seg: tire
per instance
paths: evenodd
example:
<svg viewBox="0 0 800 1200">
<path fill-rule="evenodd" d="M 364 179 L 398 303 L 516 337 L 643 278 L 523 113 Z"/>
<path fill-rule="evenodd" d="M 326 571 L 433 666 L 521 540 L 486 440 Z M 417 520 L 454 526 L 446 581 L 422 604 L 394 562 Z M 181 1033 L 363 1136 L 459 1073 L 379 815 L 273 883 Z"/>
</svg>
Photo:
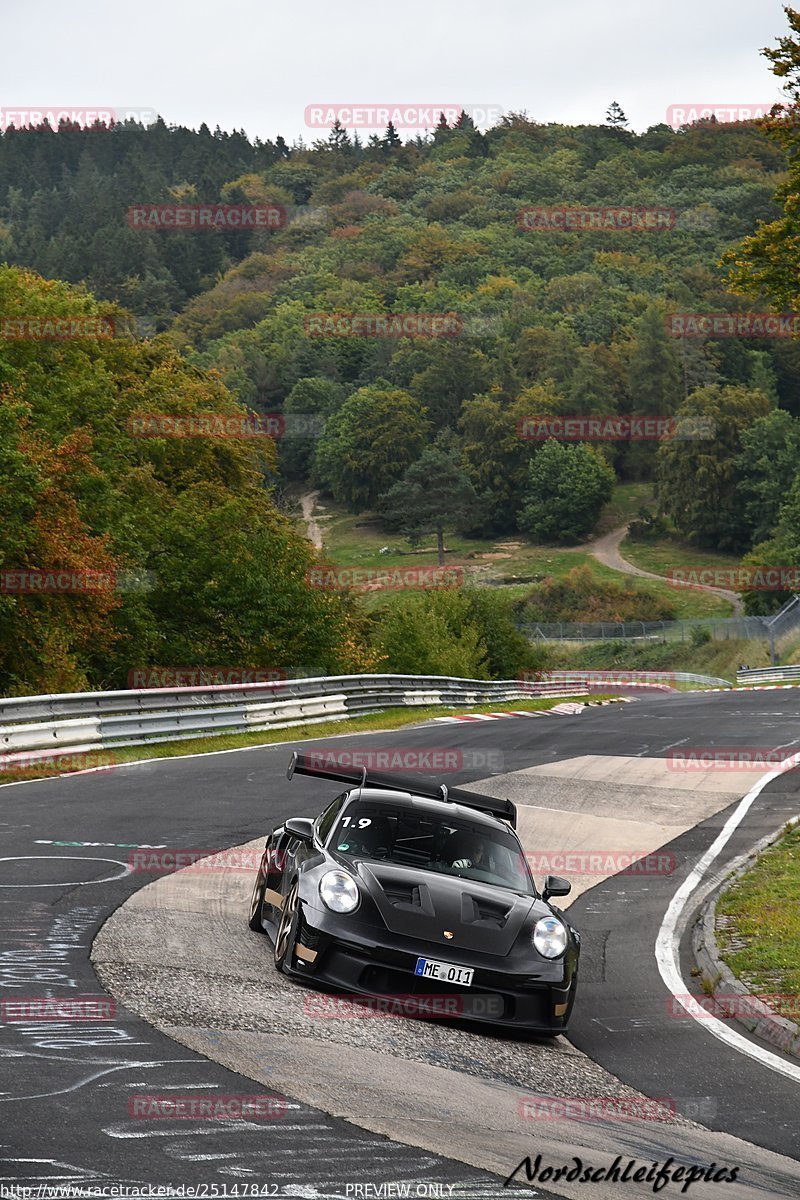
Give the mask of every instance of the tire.
<svg viewBox="0 0 800 1200">
<path fill-rule="evenodd" d="M 255 882 L 250 904 L 248 925 L 252 931 L 265 934 L 261 921 L 261 917 L 266 881 L 262 860 Z"/>
<path fill-rule="evenodd" d="M 294 878 L 285 899 L 275 939 L 274 950 L 274 961 L 276 969 L 281 972 L 285 972 L 291 965 L 291 956 L 290 952 L 296 941 L 300 912 L 299 887 L 298 878 Z"/>
</svg>

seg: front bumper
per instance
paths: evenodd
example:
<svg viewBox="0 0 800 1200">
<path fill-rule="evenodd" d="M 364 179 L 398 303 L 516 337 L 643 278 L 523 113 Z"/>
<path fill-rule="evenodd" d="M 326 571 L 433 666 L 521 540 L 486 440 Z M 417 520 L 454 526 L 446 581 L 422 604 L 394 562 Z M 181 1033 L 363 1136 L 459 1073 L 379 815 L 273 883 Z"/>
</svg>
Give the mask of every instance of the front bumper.
<svg viewBox="0 0 800 1200">
<path fill-rule="evenodd" d="M 349 995 L 386 998 L 385 1011 L 412 1015 L 462 1019 L 550 1034 L 566 1032 L 574 993 L 576 955 L 543 964 L 551 978 L 497 969 L 496 961 L 490 966 L 485 963 L 486 955 L 462 954 L 442 946 L 396 939 L 409 945 L 392 945 L 376 942 L 377 929 L 348 929 L 348 937 L 313 924 L 330 925 L 327 914 L 305 908 L 291 973 Z M 420 956 L 457 963 L 474 969 L 473 983 L 469 987 L 423 978 L 413 972 Z"/>
</svg>

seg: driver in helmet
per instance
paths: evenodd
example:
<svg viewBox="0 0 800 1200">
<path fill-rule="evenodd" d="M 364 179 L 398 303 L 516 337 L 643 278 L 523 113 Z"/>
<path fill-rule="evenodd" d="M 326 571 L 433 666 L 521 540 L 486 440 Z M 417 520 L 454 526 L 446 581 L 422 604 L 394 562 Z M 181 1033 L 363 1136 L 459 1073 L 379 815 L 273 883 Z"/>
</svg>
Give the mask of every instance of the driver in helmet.
<svg viewBox="0 0 800 1200">
<path fill-rule="evenodd" d="M 485 841 L 477 836 L 473 836 L 458 849 L 459 856 L 451 864 L 454 869 L 466 869 L 470 868 L 487 871 L 492 869 L 490 858 Z"/>
</svg>

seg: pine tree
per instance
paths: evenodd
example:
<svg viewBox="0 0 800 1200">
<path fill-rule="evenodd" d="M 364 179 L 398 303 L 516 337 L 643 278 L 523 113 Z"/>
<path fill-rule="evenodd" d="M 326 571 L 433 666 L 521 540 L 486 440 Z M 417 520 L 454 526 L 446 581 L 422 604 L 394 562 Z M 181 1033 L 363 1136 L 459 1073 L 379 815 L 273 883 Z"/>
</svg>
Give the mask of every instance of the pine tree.
<svg viewBox="0 0 800 1200">
<path fill-rule="evenodd" d="M 388 528 L 402 532 L 414 546 L 425 534 L 436 533 L 439 567 L 445 565 L 445 530 L 465 531 L 479 519 L 481 505 L 478 495 L 463 464 L 457 437 L 450 429 L 441 433 L 434 444 L 427 447 L 401 478 L 379 499 L 379 510 Z"/>
<path fill-rule="evenodd" d="M 674 412 L 681 399 L 681 369 L 675 340 L 669 337 L 665 328 L 663 315 L 658 305 L 651 305 L 637 321 L 629 364 L 629 386 L 634 412 L 639 413 L 667 416 Z"/>
<path fill-rule="evenodd" d="M 606 114 L 606 123 L 612 127 L 620 129 L 627 129 L 629 122 L 623 110 L 617 101 L 615 100 L 611 102 Z"/>
<path fill-rule="evenodd" d="M 402 146 L 402 141 L 395 128 L 392 122 L 389 122 L 383 139 L 381 144 L 385 148 L 390 150 Z"/>
<path fill-rule="evenodd" d="M 628 387 L 632 413 L 667 417 L 674 413 L 682 398 L 681 365 L 675 339 L 669 337 L 665 329 L 663 311 L 656 305 L 651 305 L 637 321 L 628 366 Z M 657 441 L 627 443 L 622 449 L 621 469 L 629 478 L 650 479 L 655 469 Z"/>
<path fill-rule="evenodd" d="M 328 139 L 328 144 L 330 148 L 338 152 L 346 152 L 352 148 L 352 143 L 347 129 L 343 126 L 337 117 L 332 127 Z"/>
</svg>

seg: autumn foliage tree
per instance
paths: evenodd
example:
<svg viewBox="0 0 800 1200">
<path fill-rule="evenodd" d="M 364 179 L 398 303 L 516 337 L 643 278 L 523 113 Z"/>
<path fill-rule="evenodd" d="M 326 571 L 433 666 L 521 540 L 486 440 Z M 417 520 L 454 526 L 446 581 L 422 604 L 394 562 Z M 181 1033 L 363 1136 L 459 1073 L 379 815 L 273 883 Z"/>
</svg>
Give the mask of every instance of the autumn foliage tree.
<svg viewBox="0 0 800 1200">
<path fill-rule="evenodd" d="M 64 592 L 0 588 L 0 692 L 50 691 L 125 684 L 129 671 L 146 666 L 238 666 L 321 673 L 359 669 L 373 661 L 365 647 L 363 622 L 346 598 L 308 585 L 315 558 L 311 544 L 275 506 L 271 493 L 278 459 L 270 437 L 167 437 L 158 415 L 247 418 L 217 379 L 184 362 L 166 341 L 139 343 L 124 336 L 54 341 L 6 340 L 0 344 L 0 571 L 72 572 L 93 582 Z M 100 312 L 94 299 L 13 269 L 0 270 L 0 312 L 9 315 L 86 316 Z M 137 419 L 155 419 L 155 436 L 137 436 Z"/>
<path fill-rule="evenodd" d="M 782 81 L 787 100 L 785 104 L 774 106 L 772 114 L 764 119 L 763 126 L 768 135 L 779 144 L 788 162 L 788 173 L 781 183 L 775 198 L 783 213 L 775 220 L 761 223 L 754 233 L 743 240 L 739 248 L 725 256 L 731 268 L 730 281 L 734 290 L 750 296 L 766 295 L 778 310 L 796 311 L 800 303 L 800 130 L 797 119 L 800 112 L 800 12 L 787 7 L 785 11 L 789 25 L 789 34 L 780 39 L 776 48 L 766 48 L 763 53 L 770 63 L 773 74 Z"/>
</svg>

